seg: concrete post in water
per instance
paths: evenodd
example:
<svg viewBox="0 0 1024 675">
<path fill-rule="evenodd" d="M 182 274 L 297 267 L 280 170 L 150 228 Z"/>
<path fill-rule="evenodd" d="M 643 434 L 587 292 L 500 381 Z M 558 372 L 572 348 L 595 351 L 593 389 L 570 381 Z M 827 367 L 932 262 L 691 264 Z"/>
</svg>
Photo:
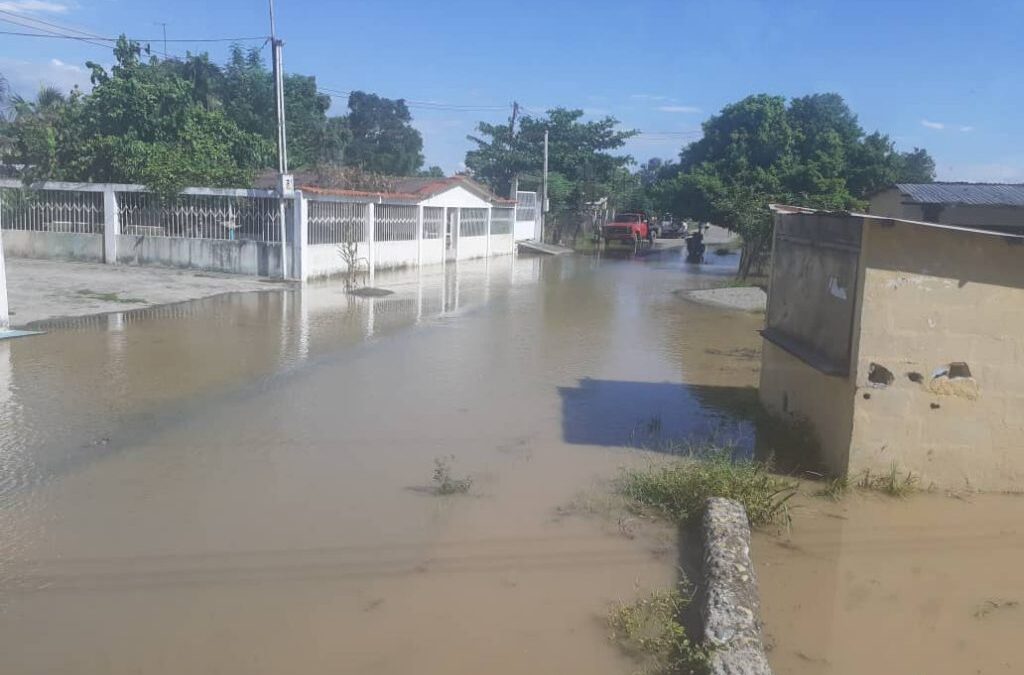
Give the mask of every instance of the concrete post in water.
<svg viewBox="0 0 1024 675">
<path fill-rule="evenodd" d="M 373 288 L 375 280 L 375 203 L 371 202 L 367 204 L 366 220 L 367 230 L 366 234 L 368 270 L 368 285 Z"/>
<path fill-rule="evenodd" d="M 750 557 L 750 531 L 746 512 L 742 505 L 732 500 L 715 497 L 708 499 L 702 525 L 704 554 L 703 569 L 705 592 L 703 613 L 705 646 L 712 648 L 710 671 L 712 675 L 772 675 L 764 649 L 759 611 L 759 598 L 754 570 Z"/>
<path fill-rule="evenodd" d="M 108 264 L 117 264 L 117 243 L 120 230 L 119 214 L 116 194 L 112 186 L 104 186 L 103 195 L 103 209 L 104 219 L 103 240 L 104 262 Z"/>
<path fill-rule="evenodd" d="M 417 253 L 417 267 L 422 267 L 422 253 L 424 208 L 422 204 L 421 204 L 417 206 L 417 227 L 416 231 Z"/>
<path fill-rule="evenodd" d="M 308 202 L 304 197 L 301 191 L 295 191 L 293 201 L 292 235 L 288 238 L 293 242 L 292 249 L 293 258 L 292 267 L 292 273 L 294 278 L 302 282 L 306 281 L 309 273 L 308 252 Z"/>
</svg>

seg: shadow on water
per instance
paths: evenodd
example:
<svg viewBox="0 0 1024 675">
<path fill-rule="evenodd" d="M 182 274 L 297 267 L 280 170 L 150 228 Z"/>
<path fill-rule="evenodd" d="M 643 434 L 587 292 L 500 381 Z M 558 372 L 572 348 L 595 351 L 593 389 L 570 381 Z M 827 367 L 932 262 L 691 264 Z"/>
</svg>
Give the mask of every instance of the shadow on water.
<svg viewBox="0 0 1024 675">
<path fill-rule="evenodd" d="M 756 387 L 722 386 L 604 380 L 583 378 L 576 387 L 558 387 L 562 402 L 562 438 L 566 443 L 612 447 L 634 447 L 670 454 L 686 454 L 709 445 L 730 450 L 736 460 L 768 461 L 779 471 L 796 474 L 802 472 L 823 473 L 818 448 L 805 427 L 773 418 L 760 406 Z"/>
</svg>

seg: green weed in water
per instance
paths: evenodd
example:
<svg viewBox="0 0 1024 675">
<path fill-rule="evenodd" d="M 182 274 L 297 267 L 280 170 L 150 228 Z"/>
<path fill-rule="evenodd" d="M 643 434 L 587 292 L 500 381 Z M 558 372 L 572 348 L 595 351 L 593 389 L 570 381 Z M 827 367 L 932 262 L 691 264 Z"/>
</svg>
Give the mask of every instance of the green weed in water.
<svg viewBox="0 0 1024 675">
<path fill-rule="evenodd" d="M 641 505 L 654 508 L 675 521 L 684 522 L 701 515 L 708 497 L 723 497 L 735 500 L 744 506 L 751 524 L 757 526 L 775 524 L 788 525 L 792 522 L 787 503 L 796 491 L 796 484 L 771 473 L 766 465 L 754 462 L 732 462 L 728 456 L 713 455 L 705 459 L 685 459 L 666 465 L 626 470 L 620 483 L 622 493 Z"/>
<path fill-rule="evenodd" d="M 865 470 L 857 484 L 858 488 L 878 491 L 893 497 L 905 497 L 917 490 L 918 478 L 909 471 L 902 475 L 895 462 L 890 467 L 889 472 L 882 474 L 872 474 L 869 468 Z"/>
<path fill-rule="evenodd" d="M 472 477 L 454 478 L 451 472 L 454 459 L 454 455 L 450 455 L 446 457 L 439 457 L 434 460 L 435 467 L 433 473 L 433 480 L 435 484 L 434 490 L 437 495 L 444 495 L 463 494 L 468 492 L 472 485 Z"/>
<path fill-rule="evenodd" d="M 638 672 L 644 675 L 701 675 L 708 672 L 708 655 L 706 650 L 690 638 L 680 620 L 680 615 L 690 602 L 678 589 L 652 591 L 629 604 L 621 603 L 613 607 L 608 618 L 611 639 L 626 653 L 637 661 L 640 667 Z"/>
</svg>

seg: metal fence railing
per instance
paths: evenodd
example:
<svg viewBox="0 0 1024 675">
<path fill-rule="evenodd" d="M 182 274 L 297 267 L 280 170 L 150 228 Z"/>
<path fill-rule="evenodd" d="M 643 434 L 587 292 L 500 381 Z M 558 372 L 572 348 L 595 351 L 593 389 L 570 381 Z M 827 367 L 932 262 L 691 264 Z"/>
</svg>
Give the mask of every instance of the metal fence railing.
<svg viewBox="0 0 1024 675">
<path fill-rule="evenodd" d="M 67 190 L 26 190 L 15 188 L 0 188 L 0 219 L 3 229 L 82 234 L 102 234 L 104 222 L 103 194 L 99 192 L 83 192 Z"/>
<path fill-rule="evenodd" d="M 516 222 L 531 221 L 536 221 L 538 197 L 536 192 L 522 191 L 517 191 Z"/>
<path fill-rule="evenodd" d="M 440 238 L 443 230 L 444 222 L 444 207 L 423 207 L 423 239 L 436 239 Z"/>
<path fill-rule="evenodd" d="M 510 234 L 513 229 L 514 208 L 508 207 L 493 207 L 491 217 L 491 228 L 490 230 L 492 235 L 501 235 Z"/>
<path fill-rule="evenodd" d="M 468 237 L 485 236 L 487 233 L 487 225 L 488 209 L 484 208 L 460 208 L 459 219 L 459 237 Z"/>
<path fill-rule="evenodd" d="M 417 219 L 418 207 L 413 205 L 378 204 L 375 209 L 374 220 L 374 228 L 375 240 L 379 242 L 416 240 L 417 235 Z"/>
<path fill-rule="evenodd" d="M 326 244 L 356 242 L 363 241 L 365 237 L 368 207 L 366 203 L 314 200 L 308 200 L 307 235 L 309 244 Z"/>
<path fill-rule="evenodd" d="M 250 240 L 264 242 L 280 242 L 280 204 L 277 198 L 259 196 L 255 197 L 214 194 L 182 194 L 167 202 L 154 193 L 119 190 L 116 194 L 121 232 L 126 235 L 219 240 Z"/>
</svg>

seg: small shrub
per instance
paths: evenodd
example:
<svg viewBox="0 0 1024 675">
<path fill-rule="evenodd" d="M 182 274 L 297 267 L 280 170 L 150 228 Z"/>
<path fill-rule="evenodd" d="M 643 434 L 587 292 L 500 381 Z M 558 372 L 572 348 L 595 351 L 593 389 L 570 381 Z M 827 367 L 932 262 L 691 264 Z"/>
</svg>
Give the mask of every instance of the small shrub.
<svg viewBox="0 0 1024 675">
<path fill-rule="evenodd" d="M 691 640 L 680 620 L 680 616 L 690 601 L 676 589 L 662 591 L 654 591 L 629 604 L 621 603 L 613 607 L 608 618 L 611 639 L 626 653 L 640 663 L 640 672 L 649 675 L 702 674 L 708 672 L 708 654 L 702 647 Z"/>
<path fill-rule="evenodd" d="M 744 505 L 751 525 L 784 524 L 788 526 L 791 521 L 787 502 L 796 492 L 796 484 L 771 474 L 766 465 L 752 462 L 732 462 L 727 456 L 712 456 L 707 459 L 681 461 L 664 466 L 652 467 L 641 470 L 627 470 L 620 484 L 622 492 L 639 504 L 657 509 L 673 520 L 684 522 L 701 515 L 707 498 L 715 496 L 733 499 Z"/>
<path fill-rule="evenodd" d="M 472 485 L 472 477 L 457 478 L 453 477 L 451 471 L 451 466 L 454 461 L 454 455 L 450 455 L 446 457 L 439 457 L 434 460 L 435 467 L 433 473 L 433 480 L 435 484 L 434 490 L 437 495 L 444 495 L 463 494 L 468 492 Z"/>
<path fill-rule="evenodd" d="M 918 478 L 909 471 L 904 475 L 900 472 L 895 462 L 892 462 L 889 472 L 882 474 L 872 474 L 869 468 L 865 470 L 857 484 L 858 488 L 878 491 L 893 497 L 906 497 L 917 489 Z"/>
</svg>

